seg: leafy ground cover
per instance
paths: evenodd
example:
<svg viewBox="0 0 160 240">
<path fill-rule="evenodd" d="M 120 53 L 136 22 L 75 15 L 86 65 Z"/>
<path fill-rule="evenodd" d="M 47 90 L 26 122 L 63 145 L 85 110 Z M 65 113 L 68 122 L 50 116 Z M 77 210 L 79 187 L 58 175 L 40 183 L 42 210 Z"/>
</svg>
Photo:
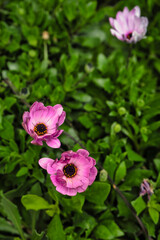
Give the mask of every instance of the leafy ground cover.
<svg viewBox="0 0 160 240">
<path fill-rule="evenodd" d="M 23 239 L 38 240 L 42 239 L 61 240 L 109 240 L 128 239 L 132 240 L 145 239 L 160 239 L 159 223 L 160 201 L 160 122 L 159 118 L 160 114 L 159 76 L 160 70 L 160 16 L 159 12 L 160 4 L 158 0 L 136 1 L 55 0 L 35 1 L 27 0 L 21 1 L 0 1 L 0 66 L 1 70 L 0 93 L 0 166 L 0 239 L 14 240 Z M 96 180 L 85 192 L 72 197 L 62 195 L 56 191 L 47 174 L 38 164 L 38 160 L 43 157 L 58 158 L 63 151 L 71 150 L 75 151 L 84 147 L 89 151 L 91 156 L 96 159 L 98 172 Z M 59 137 L 62 144 L 60 149 L 51 149 L 47 145 L 37 146 L 30 144 L 31 138 L 22 127 L 22 116 L 24 111 L 28 111 L 30 105 L 36 101 L 42 101 L 46 105 L 62 104 L 67 115 L 67 119 L 61 128 L 66 132 Z M 120 41 L 111 35 L 108 17 L 115 17 L 117 11 L 122 10 L 126 5 L 130 10 L 136 5 L 141 7 L 142 16 L 148 17 L 149 23 L 147 37 L 136 44 L 130 45 Z M 140 196 L 140 185 L 147 178 L 153 192 L 152 197 Z M 44 31 L 48 32 L 47 40 L 41 35 Z"/>
</svg>

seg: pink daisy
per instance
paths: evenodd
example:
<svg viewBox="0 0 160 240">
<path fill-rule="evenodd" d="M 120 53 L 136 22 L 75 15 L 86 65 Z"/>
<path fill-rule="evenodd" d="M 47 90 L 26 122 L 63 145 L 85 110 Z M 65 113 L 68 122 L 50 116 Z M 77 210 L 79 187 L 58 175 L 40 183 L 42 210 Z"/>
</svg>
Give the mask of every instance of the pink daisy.
<svg viewBox="0 0 160 240">
<path fill-rule="evenodd" d="M 61 158 L 60 160 L 53 160 L 49 158 L 42 158 L 39 160 L 39 164 L 42 168 L 46 169 L 50 176 L 52 183 L 56 186 L 56 190 L 62 194 L 64 195 L 75 196 L 79 191 L 79 193 L 84 192 L 87 188 L 87 187 L 93 183 L 95 179 L 97 174 L 97 170 L 95 166 L 96 162 L 92 157 L 89 157 L 89 152 L 85 150 L 81 149 L 80 148 L 77 152 L 69 151 L 62 153 Z"/>
<path fill-rule="evenodd" d="M 40 145 L 43 145 L 42 141 L 46 141 L 47 145 L 53 148 L 59 148 L 61 144 L 58 138 L 58 136 L 64 131 L 62 130 L 58 130 L 58 127 L 64 122 L 66 114 L 63 110 L 63 107 L 59 104 L 58 104 L 54 106 L 49 106 L 45 107 L 43 103 L 39 102 L 34 102 L 32 106 L 30 108 L 30 112 L 24 112 L 23 117 L 23 121 L 22 125 L 28 134 L 35 140 L 31 141 L 32 144 Z"/>
<path fill-rule="evenodd" d="M 145 37 L 145 35 L 147 31 L 148 21 L 147 17 L 140 17 L 141 12 L 139 7 L 137 6 L 136 6 L 130 11 L 126 6 L 123 11 L 124 12 L 119 11 L 116 16 L 116 19 L 110 18 L 109 17 L 109 21 L 113 29 L 110 30 L 112 35 L 117 37 L 119 40 L 128 42 L 129 43 L 135 43 Z"/>
</svg>

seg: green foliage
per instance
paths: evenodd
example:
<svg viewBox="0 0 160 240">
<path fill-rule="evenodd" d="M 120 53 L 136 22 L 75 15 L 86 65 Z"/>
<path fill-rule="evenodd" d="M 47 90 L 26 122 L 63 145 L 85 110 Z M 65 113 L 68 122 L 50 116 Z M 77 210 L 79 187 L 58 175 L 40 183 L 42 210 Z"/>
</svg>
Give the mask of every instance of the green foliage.
<svg viewBox="0 0 160 240">
<path fill-rule="evenodd" d="M 1 72 L 0 83 L 0 187 L 2 191 L 0 195 L 0 239 L 63 240 L 123 239 L 130 240 L 144 239 L 144 233 L 124 201 L 116 191 L 115 183 L 121 192 L 132 206 L 153 239 L 160 239 L 159 224 L 160 202 L 160 149 L 159 145 L 160 141 L 160 98 L 159 94 L 160 52 L 160 26 L 159 1 L 153 0 L 132 2 L 132 1 L 65 0 L 13 1 L 0 1 L 0 31 L 1 35 L 0 48 L 0 68 Z M 96 158 L 98 173 L 96 180 L 85 192 L 72 197 L 64 196 L 57 192 L 48 175 L 38 166 L 38 160 L 42 157 L 59 158 L 62 150 L 78 150 L 81 142 L 90 153 L 90 157 Z M 41 147 L 30 144 L 32 138 L 26 133 L 21 124 L 24 111 L 28 111 L 27 103 L 31 105 L 34 101 L 40 101 L 46 105 L 62 104 L 67 115 L 67 119 L 61 128 L 72 136 L 71 138 L 64 134 L 60 135 L 61 149 L 51 149 L 45 144 Z M 146 38 L 133 45 L 130 45 L 120 41 L 111 35 L 108 18 L 116 16 L 117 11 L 122 11 L 125 5 L 131 10 L 136 4 L 141 7 L 142 16 L 148 16 L 149 22 Z M 149 200 L 148 196 L 139 197 L 140 187 L 143 180 L 148 178 L 154 193 Z M 45 30 L 50 34 L 48 40 L 43 39 L 42 35 Z M 113 180 L 111 184 L 109 177 Z"/>
</svg>

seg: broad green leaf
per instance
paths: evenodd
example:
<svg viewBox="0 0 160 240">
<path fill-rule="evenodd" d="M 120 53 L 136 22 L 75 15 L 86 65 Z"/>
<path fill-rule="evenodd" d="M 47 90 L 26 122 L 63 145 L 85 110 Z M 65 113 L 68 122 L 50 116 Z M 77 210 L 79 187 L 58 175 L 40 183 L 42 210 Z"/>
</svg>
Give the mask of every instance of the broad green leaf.
<svg viewBox="0 0 160 240">
<path fill-rule="evenodd" d="M 115 237 L 120 237 L 124 235 L 123 231 L 119 228 L 119 227 L 113 220 L 109 219 L 105 220 L 104 219 L 103 223 L 107 228 L 113 235 L 114 236 L 113 239 L 117 238 Z"/>
<path fill-rule="evenodd" d="M 132 205 L 136 211 L 137 215 L 138 215 L 147 207 L 146 204 L 141 196 L 139 197 L 135 200 L 131 202 Z"/>
<path fill-rule="evenodd" d="M 1 193 L 1 204 L 5 213 L 6 214 L 8 219 L 12 222 L 18 231 L 22 239 L 24 240 L 24 237 L 22 229 L 21 221 L 21 217 L 18 210 L 16 205 L 14 204 L 3 195 L 3 193 Z"/>
<path fill-rule="evenodd" d="M 85 199 L 84 196 L 83 196 L 79 194 L 78 195 L 71 197 L 73 198 L 67 199 L 63 198 L 61 199 L 61 203 L 63 206 L 66 212 L 72 212 L 70 211 L 78 212 L 82 213 L 82 208 L 84 204 Z"/>
<path fill-rule="evenodd" d="M 145 159 L 137 153 L 132 150 L 129 146 L 126 146 L 126 150 L 128 155 L 128 159 L 131 161 L 141 162 L 145 161 Z"/>
<path fill-rule="evenodd" d="M 148 210 L 149 210 L 149 212 L 150 216 L 155 224 L 157 224 L 159 220 L 159 212 L 155 209 L 150 207 Z"/>
<path fill-rule="evenodd" d="M 10 222 L 1 217 L 0 218 L 0 231 L 8 232 L 14 234 L 18 234 L 18 233 L 17 229 L 13 226 L 12 226 Z"/>
<path fill-rule="evenodd" d="M 99 226 L 95 229 L 94 234 L 97 240 L 98 238 L 99 240 L 102 239 L 103 240 L 104 239 L 105 240 L 110 239 L 114 239 L 114 236 L 112 232 L 110 232 L 110 231 L 106 226 L 99 224 L 101 225 L 97 225 Z"/>
<path fill-rule="evenodd" d="M 49 239 L 50 240 L 65 240 L 65 234 L 64 236 L 63 226 L 60 218 L 59 215 L 56 214 L 51 221 L 48 226 L 47 235 Z"/>
<path fill-rule="evenodd" d="M 88 201 L 99 205 L 103 205 L 105 200 L 106 200 L 110 191 L 110 184 L 103 182 L 94 182 L 84 193 L 85 196 Z"/>
<path fill-rule="evenodd" d="M 96 220 L 93 216 L 89 215 L 85 212 L 81 213 L 83 214 L 76 214 L 74 217 L 74 226 L 82 228 L 84 231 L 85 229 L 86 237 L 88 237 L 93 230 L 97 224 L 97 222 Z"/>
<path fill-rule="evenodd" d="M 101 53 L 98 55 L 97 61 L 98 69 L 103 73 L 105 73 L 107 70 L 108 61 L 105 55 Z"/>
<path fill-rule="evenodd" d="M 34 210 L 36 211 L 44 209 L 48 209 L 52 208 L 52 205 L 51 205 L 44 199 L 43 198 L 33 194 L 29 194 L 22 196 L 22 200 L 21 198 L 22 203 L 27 210 Z"/>
<path fill-rule="evenodd" d="M 41 240 L 42 239 L 44 235 L 44 231 L 40 233 L 37 233 L 37 231 L 35 229 L 31 238 L 31 240 Z"/>
<path fill-rule="evenodd" d="M 14 138 L 14 130 L 13 126 L 10 121 L 5 118 L 3 118 L 3 128 L 4 129 L 0 130 L 0 134 L 1 138 L 4 138 L 5 140 L 9 140 Z"/>
<path fill-rule="evenodd" d="M 21 169 L 17 172 L 16 177 L 20 177 L 27 174 L 28 172 L 28 168 L 26 167 L 21 167 L 23 168 L 19 168 Z"/>
<path fill-rule="evenodd" d="M 119 164 L 121 165 L 119 165 L 115 175 L 115 183 L 118 184 L 123 178 L 124 180 L 124 178 L 126 175 L 126 166 L 124 161 Z"/>
</svg>

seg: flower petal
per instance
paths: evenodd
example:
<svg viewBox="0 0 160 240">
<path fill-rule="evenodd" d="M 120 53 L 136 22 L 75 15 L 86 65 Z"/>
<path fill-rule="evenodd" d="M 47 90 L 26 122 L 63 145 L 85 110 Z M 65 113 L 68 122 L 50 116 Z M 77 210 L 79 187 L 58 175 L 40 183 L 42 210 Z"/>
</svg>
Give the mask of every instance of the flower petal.
<svg viewBox="0 0 160 240">
<path fill-rule="evenodd" d="M 122 35 L 115 30 L 114 29 L 110 29 L 112 35 L 117 37 L 119 40 L 123 41 L 124 40 Z"/>
<path fill-rule="evenodd" d="M 58 124 L 59 126 L 62 125 L 66 117 L 66 113 L 63 111 L 58 121 Z"/>
<path fill-rule="evenodd" d="M 87 150 L 83 149 L 80 149 L 76 152 L 78 153 L 84 156 L 84 157 L 88 157 L 89 156 L 89 152 Z"/>
<path fill-rule="evenodd" d="M 94 167 L 90 169 L 89 180 L 89 185 L 91 185 L 95 180 L 97 173 L 97 169 L 98 168 Z"/>
<path fill-rule="evenodd" d="M 55 163 L 53 162 L 55 161 L 49 158 L 41 158 L 38 162 L 39 164 L 42 168 L 47 170 L 47 165 L 50 163 L 51 164 Z"/>
<path fill-rule="evenodd" d="M 58 140 L 60 139 L 54 138 L 52 139 L 47 139 L 46 142 L 47 145 L 52 148 L 59 148 L 61 145 L 60 141 Z"/>
<path fill-rule="evenodd" d="M 35 140 L 35 139 L 30 142 L 35 145 L 39 145 L 42 146 L 43 144 L 43 143 L 41 140 L 37 139 Z"/>
</svg>

